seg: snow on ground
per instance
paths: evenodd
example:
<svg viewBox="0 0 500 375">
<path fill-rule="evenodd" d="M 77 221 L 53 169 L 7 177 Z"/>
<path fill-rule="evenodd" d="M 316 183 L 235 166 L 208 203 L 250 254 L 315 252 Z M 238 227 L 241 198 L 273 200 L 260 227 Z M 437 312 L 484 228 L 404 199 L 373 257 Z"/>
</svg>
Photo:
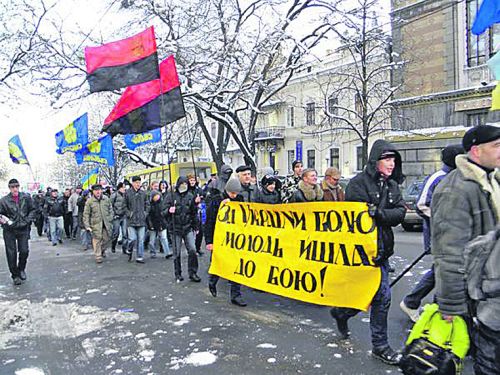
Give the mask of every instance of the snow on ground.
<svg viewBox="0 0 500 375">
<path fill-rule="evenodd" d="M 41 304 L 24 299 L 16 302 L 0 302 L 0 350 L 8 347 L 9 343 L 24 338 L 40 336 L 47 336 L 65 339 L 87 334 L 119 322 L 125 323 L 137 320 L 139 315 L 133 313 L 124 313 L 113 311 L 106 311 L 94 306 L 82 306 L 75 303 L 55 303 L 50 300 L 45 300 Z"/>
</svg>

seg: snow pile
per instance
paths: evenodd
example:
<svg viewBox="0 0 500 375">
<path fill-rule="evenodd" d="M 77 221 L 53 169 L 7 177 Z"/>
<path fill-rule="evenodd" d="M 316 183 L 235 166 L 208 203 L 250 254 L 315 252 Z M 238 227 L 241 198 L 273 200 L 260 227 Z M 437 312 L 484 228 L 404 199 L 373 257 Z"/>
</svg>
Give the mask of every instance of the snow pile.
<svg viewBox="0 0 500 375">
<path fill-rule="evenodd" d="M 75 303 L 56 303 L 46 300 L 41 303 L 31 302 L 27 299 L 14 302 L 0 302 L 0 350 L 7 348 L 8 342 L 30 337 L 47 336 L 65 339 L 77 337 L 98 330 L 116 323 L 127 323 L 138 319 L 138 315 L 134 313 L 124 313 L 113 311 L 106 311 L 94 306 L 82 306 Z"/>
<path fill-rule="evenodd" d="M 184 358 L 180 358 L 174 357 L 171 358 L 170 367 L 171 370 L 176 370 L 184 366 L 189 365 L 197 367 L 202 366 L 210 365 L 216 362 L 217 356 L 215 355 L 216 351 L 207 351 L 203 352 L 194 352 Z"/>
<path fill-rule="evenodd" d="M 15 375 L 45 375 L 44 371 L 38 368 L 25 368 L 23 369 L 17 370 L 15 371 Z"/>
<path fill-rule="evenodd" d="M 273 344 L 267 343 L 261 343 L 263 344 L 258 344 L 257 347 L 258 348 L 270 349 L 274 349 L 278 347 L 277 346 Z"/>
</svg>

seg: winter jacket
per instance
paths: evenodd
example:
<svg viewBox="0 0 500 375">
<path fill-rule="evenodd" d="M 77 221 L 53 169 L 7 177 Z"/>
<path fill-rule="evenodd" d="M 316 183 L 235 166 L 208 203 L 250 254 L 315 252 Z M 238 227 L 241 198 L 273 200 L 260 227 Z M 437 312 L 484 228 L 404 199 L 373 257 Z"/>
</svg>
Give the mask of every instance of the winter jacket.
<svg viewBox="0 0 500 375">
<path fill-rule="evenodd" d="M 103 227 L 107 230 L 109 236 L 111 236 L 112 230 L 113 211 L 110 199 L 105 195 L 103 194 L 99 200 L 93 196 L 89 198 L 85 205 L 83 217 L 84 229 L 90 228 L 92 231 L 92 236 L 99 239 L 103 237 Z"/>
<path fill-rule="evenodd" d="M 338 184 L 334 187 L 333 188 L 329 186 L 326 180 L 322 180 L 321 187 L 323 191 L 323 200 L 326 201 L 344 201 L 345 199 L 345 195 L 343 190 L 341 186 Z"/>
<path fill-rule="evenodd" d="M 161 231 L 167 228 L 167 221 L 163 213 L 164 211 L 165 203 L 162 198 L 155 202 L 153 198 L 158 195 L 161 197 L 161 193 L 157 192 L 151 192 L 150 210 L 147 219 L 148 230 Z"/>
<path fill-rule="evenodd" d="M 0 200 L 0 214 L 1 214 L 9 218 L 13 223 L 10 225 L 4 224 L 2 226 L 4 230 L 25 230 L 29 229 L 31 224 L 36 218 L 37 210 L 30 195 L 19 191 L 19 200 L 17 204 L 14 200 L 11 193 L 8 194 L 1 199 Z"/>
<path fill-rule="evenodd" d="M 169 228 L 171 228 L 176 235 L 184 235 L 190 232 L 199 230 L 199 221 L 197 213 L 197 208 L 192 194 L 188 191 L 181 193 L 178 190 L 180 184 L 187 183 L 187 178 L 183 177 L 179 177 L 175 190 L 172 194 L 168 194 L 165 202 L 163 214 L 167 217 Z M 174 214 L 169 212 L 170 207 L 175 207 L 176 209 Z"/>
<path fill-rule="evenodd" d="M 236 201 L 243 202 L 243 198 L 239 193 L 235 199 L 230 199 L 226 192 L 215 194 L 211 194 L 207 197 L 206 204 L 207 213 L 206 222 L 204 228 L 205 241 L 207 245 L 213 244 L 213 240 L 215 229 L 217 215 L 220 205 L 223 200 L 228 199 L 232 201 Z"/>
<path fill-rule="evenodd" d="M 370 153 L 368 162 L 363 172 L 351 179 L 346 189 L 345 200 L 353 202 L 365 202 L 376 206 L 376 210 L 374 218 L 377 226 L 378 234 L 378 253 L 376 259 L 377 265 L 381 264 L 391 256 L 394 252 L 394 235 L 391 227 L 396 226 L 403 222 L 406 211 L 405 204 L 400 191 L 399 186 L 404 180 L 401 157 L 393 145 L 383 140 L 377 140 L 373 145 Z M 386 179 L 377 171 L 376 165 L 379 158 L 383 151 L 393 151 L 395 154 L 395 167 L 391 176 Z"/>
<path fill-rule="evenodd" d="M 308 185 L 302 180 L 300 180 L 294 193 L 289 202 L 297 203 L 319 201 L 323 201 L 323 191 L 319 184 L 312 186 Z"/>
<path fill-rule="evenodd" d="M 241 184 L 242 188 L 242 190 L 240 194 L 243 198 L 244 202 L 256 202 L 256 201 L 258 197 L 258 189 L 256 185 L 250 184 L 247 185 Z"/>
<path fill-rule="evenodd" d="M 68 200 L 68 210 L 70 213 L 71 211 L 73 216 L 78 216 L 78 208 L 77 203 L 79 196 L 80 195 L 76 193 L 76 192 L 72 194 L 71 195 Z"/>
<path fill-rule="evenodd" d="M 301 180 L 302 179 L 298 176 L 292 175 L 286 178 L 285 182 L 282 187 L 281 192 L 281 199 L 283 203 L 289 203 L 298 187 L 298 185 Z"/>
<path fill-rule="evenodd" d="M 480 167 L 468 160 L 467 155 L 459 155 L 456 159 L 457 168 L 448 174 L 435 189 L 431 204 L 432 218 L 431 251 L 434 258 L 436 282 L 436 300 L 442 313 L 450 315 L 468 315 L 468 301 L 464 276 L 464 250 L 467 243 L 477 237 L 495 229 L 498 219 L 500 200 L 500 189 L 498 185 L 500 181 L 500 173 L 496 170 L 489 174 Z"/>
<path fill-rule="evenodd" d="M 496 230 L 490 232 L 484 236 L 480 236 L 466 245 L 464 256 L 465 260 L 465 275 L 469 297 L 474 301 L 473 311 L 475 310 L 479 321 L 494 331 L 500 331 L 500 228 L 497 226 Z"/>
<path fill-rule="evenodd" d="M 279 192 L 277 191 L 270 192 L 266 189 L 263 186 L 259 191 L 255 202 L 260 203 L 273 204 L 277 204 L 281 203 L 281 197 Z"/>
<path fill-rule="evenodd" d="M 216 189 L 220 192 L 224 192 L 226 183 L 230 178 L 233 172 L 233 171 L 230 165 L 224 164 L 222 166 L 218 176 L 217 180 L 213 181 Z"/>
<path fill-rule="evenodd" d="M 34 195 L 32 199 L 36 210 L 36 216 L 43 216 L 43 209 L 45 202 L 45 198 L 44 196 Z"/>
<path fill-rule="evenodd" d="M 66 205 L 66 201 L 63 197 L 59 197 L 53 198 L 54 197 L 49 197 L 46 201 L 45 203 L 44 210 L 49 217 L 60 217 L 64 215 L 67 211 Z"/>
<path fill-rule="evenodd" d="M 423 237 L 425 250 L 430 253 L 431 239 L 431 227 L 430 223 L 431 213 L 431 202 L 434 191 L 438 184 L 452 169 L 452 168 L 444 164 L 442 169 L 436 172 L 425 179 L 423 187 L 416 204 L 416 211 L 423 219 Z"/>
<path fill-rule="evenodd" d="M 114 217 L 117 218 L 122 218 L 126 213 L 125 194 L 127 193 L 123 193 L 123 194 L 118 191 L 117 191 L 112 194 L 111 199 L 112 206 L 114 213 Z"/>
<path fill-rule="evenodd" d="M 150 205 L 145 192 L 140 189 L 136 191 L 134 188 L 129 188 L 125 194 L 125 210 L 128 220 L 128 225 L 136 227 L 146 226 L 146 219 L 149 212 Z"/>
<path fill-rule="evenodd" d="M 83 220 L 83 215 L 85 206 L 87 199 L 84 195 L 80 196 L 77 202 L 78 210 L 78 220 L 79 226 L 81 229 L 85 228 Z"/>
</svg>

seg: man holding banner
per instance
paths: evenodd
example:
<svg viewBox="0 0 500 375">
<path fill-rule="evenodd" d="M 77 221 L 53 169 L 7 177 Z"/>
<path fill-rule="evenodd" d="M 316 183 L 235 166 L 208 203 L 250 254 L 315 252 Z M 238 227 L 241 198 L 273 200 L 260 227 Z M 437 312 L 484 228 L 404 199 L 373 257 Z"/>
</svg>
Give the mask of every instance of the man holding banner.
<svg viewBox="0 0 500 375">
<path fill-rule="evenodd" d="M 370 216 L 374 218 L 378 232 L 378 247 L 377 256 L 372 259 L 374 264 L 380 267 L 382 277 L 378 290 L 372 300 L 370 314 L 370 326 L 372 337 L 372 356 L 388 364 L 398 365 L 402 355 L 394 351 L 388 344 L 387 325 L 388 314 L 391 301 L 391 294 L 388 273 L 389 264 L 388 260 L 394 251 L 394 235 L 391 228 L 398 225 L 404 220 L 406 208 L 398 185 L 402 183 L 404 179 L 401 157 L 393 145 L 383 140 L 377 140 L 372 147 L 367 165 L 364 171 L 352 179 L 346 189 L 346 201 L 368 203 Z M 349 334 L 347 320 L 355 315 L 360 311 L 355 309 L 333 307 L 330 313 L 337 323 L 338 328 L 343 338 L 347 338 Z"/>
</svg>

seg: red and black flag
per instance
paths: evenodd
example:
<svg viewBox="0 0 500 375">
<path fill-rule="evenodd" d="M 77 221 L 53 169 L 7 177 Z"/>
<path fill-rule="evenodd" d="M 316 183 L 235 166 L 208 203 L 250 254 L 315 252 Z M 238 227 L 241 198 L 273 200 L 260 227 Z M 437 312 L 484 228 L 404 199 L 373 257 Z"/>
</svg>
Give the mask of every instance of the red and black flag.
<svg viewBox="0 0 500 375">
<path fill-rule="evenodd" d="M 90 92 L 109 91 L 154 80 L 159 78 L 157 50 L 155 36 L 153 26 L 130 38 L 108 43 L 98 47 L 85 47 L 85 56 L 87 71 L 87 78 L 90 88 Z"/>
<path fill-rule="evenodd" d="M 160 65 L 160 79 L 129 87 L 125 91 L 111 112 L 105 120 L 102 131 L 112 134 L 134 134 L 143 133 L 158 128 L 186 116 L 178 77 L 174 57 L 169 55 Z"/>
</svg>

